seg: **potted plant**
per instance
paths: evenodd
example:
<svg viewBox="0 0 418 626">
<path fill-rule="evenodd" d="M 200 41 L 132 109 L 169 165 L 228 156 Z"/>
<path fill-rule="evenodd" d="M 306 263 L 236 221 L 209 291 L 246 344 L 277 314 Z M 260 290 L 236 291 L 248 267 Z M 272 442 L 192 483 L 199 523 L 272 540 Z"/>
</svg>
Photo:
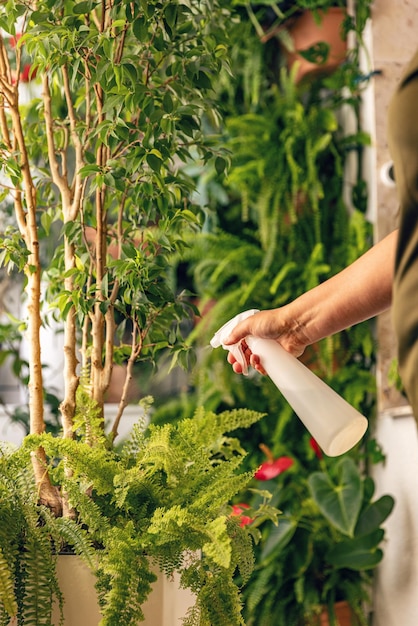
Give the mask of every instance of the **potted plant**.
<svg viewBox="0 0 418 626">
<path fill-rule="evenodd" d="M 85 396 L 83 423 L 88 424 L 89 435 L 72 439 L 46 434 L 28 436 L 18 450 L 9 451 L 3 446 L 0 459 L 0 514 L 2 522 L 0 534 L 0 567 L 2 575 L 0 598 L 2 620 L 15 616 L 24 624 L 50 624 L 54 603 L 63 610 L 65 606 L 56 571 L 59 552 L 78 555 L 95 575 L 102 624 L 137 624 L 144 618 L 143 606 L 156 578 L 155 571 L 163 571 L 168 576 L 179 573 L 182 587 L 191 589 L 195 596 L 189 607 L 186 624 L 242 623 L 239 589 L 233 580 L 237 566 L 245 579 L 253 566 L 251 532 L 240 526 L 229 502 L 248 483 L 249 473 L 236 471 L 245 455 L 238 439 L 226 433 L 240 427 L 247 427 L 261 415 L 243 410 L 216 414 L 200 409 L 194 416 L 173 426 L 153 427 L 146 433 L 139 423 L 133 431 L 130 441 L 119 451 L 110 447 L 93 402 Z M 31 456 L 39 454 L 40 445 L 48 460 L 45 470 L 54 486 L 58 484 L 74 511 L 69 517 L 57 516 L 39 497 L 32 470 Z M 273 510 L 263 505 L 263 512 L 251 512 L 254 519 L 270 516 Z M 74 622 L 64 621 L 68 624 L 87 623 L 87 618 L 79 612 Z"/>
<path fill-rule="evenodd" d="M 355 4 L 355 10 L 351 13 L 345 0 L 298 0 L 291 3 L 273 2 L 259 3 L 243 2 L 261 41 L 265 43 L 274 38 L 278 40 L 288 68 L 297 66 L 296 79 L 298 83 L 303 79 L 331 73 L 346 60 L 349 53 L 347 38 L 349 31 L 354 32 L 360 39 L 370 12 L 370 0 L 363 0 Z"/>
<path fill-rule="evenodd" d="M 281 626 L 312 625 L 366 626 L 370 609 L 370 596 L 374 570 L 383 557 L 384 522 L 393 509 L 394 500 L 388 494 L 375 499 L 373 480 L 365 474 L 359 465 L 359 458 L 348 455 L 335 459 L 325 457 L 312 438 L 305 436 L 298 447 L 288 448 L 282 444 L 279 457 L 273 456 L 268 448 L 263 447 L 267 457 L 255 475 L 255 480 L 272 494 L 272 502 L 282 510 L 280 525 L 270 533 L 266 528 L 258 550 L 256 568 L 259 574 L 253 577 L 245 591 L 246 623 Z M 341 610 L 346 614 L 345 618 L 337 615 Z"/>
<path fill-rule="evenodd" d="M 1 570 L 5 584 L 1 592 L 4 612 L 26 624 L 51 624 L 52 597 L 62 600 L 55 574 L 55 555 L 65 544 L 87 561 L 97 577 L 104 624 L 133 624 L 142 618 L 141 607 L 152 582 L 148 557 L 166 572 L 181 571 L 181 583 L 197 595 L 197 603 L 186 623 L 214 623 L 227 614 L 228 623 L 242 624 L 236 586 L 230 584 L 239 554 L 250 542 L 230 516 L 229 500 L 245 476 L 233 476 L 242 456 L 237 441 L 224 436 L 230 427 L 252 423 L 256 414 L 213 416 L 201 413 L 176 427 L 153 430 L 146 436 L 139 430 L 122 451 L 117 448 L 119 424 L 128 401 L 129 385 L 140 364 L 155 367 L 161 354 L 172 353 L 175 362 L 186 364 L 192 353 L 182 339 L 182 322 L 195 312 L 185 293 L 179 292 L 170 270 L 171 258 L 187 246 L 186 233 L 200 228 L 200 210 L 190 199 L 194 183 L 181 166 L 190 160 L 213 161 L 222 169 L 225 161 L 202 132 L 202 113 L 217 111 L 211 96 L 212 83 L 225 62 L 227 11 L 216 3 L 151 2 L 98 4 L 91 2 L 15 2 L 3 4 L 0 10 L 0 105 L 2 208 L 15 217 L 1 235 L 0 263 L 8 270 L 24 277 L 25 311 L 17 326 L 27 340 L 30 435 L 18 451 L 2 453 L 1 528 L 13 528 L 13 540 L 2 534 Z M 61 436 L 46 433 L 46 401 L 41 330 L 54 318 L 63 336 L 64 393 L 60 403 Z M 123 365 L 125 374 L 114 424 L 104 430 L 104 407 L 114 365 Z M 194 512 L 195 503 L 206 492 L 206 498 Z"/>
</svg>

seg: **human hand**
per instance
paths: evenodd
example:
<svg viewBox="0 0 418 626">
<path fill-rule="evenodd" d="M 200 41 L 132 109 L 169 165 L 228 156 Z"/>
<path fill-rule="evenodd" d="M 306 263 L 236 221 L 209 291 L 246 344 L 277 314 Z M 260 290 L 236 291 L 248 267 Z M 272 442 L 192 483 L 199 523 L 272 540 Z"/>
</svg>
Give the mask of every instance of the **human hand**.
<svg viewBox="0 0 418 626">
<path fill-rule="evenodd" d="M 263 338 L 274 339 L 285 349 L 296 357 L 302 354 L 308 342 L 303 335 L 302 329 L 296 326 L 297 332 L 294 329 L 294 321 L 291 323 L 287 320 L 286 307 L 275 309 L 262 311 L 248 317 L 236 325 L 231 332 L 228 338 L 224 340 L 224 345 L 232 345 L 241 342 L 241 348 L 247 363 L 263 375 L 267 374 L 261 365 L 258 355 L 252 353 L 245 340 L 247 336 L 251 335 Z M 228 362 L 232 365 L 234 372 L 239 374 L 243 373 L 243 368 L 230 351 L 227 358 Z"/>
</svg>

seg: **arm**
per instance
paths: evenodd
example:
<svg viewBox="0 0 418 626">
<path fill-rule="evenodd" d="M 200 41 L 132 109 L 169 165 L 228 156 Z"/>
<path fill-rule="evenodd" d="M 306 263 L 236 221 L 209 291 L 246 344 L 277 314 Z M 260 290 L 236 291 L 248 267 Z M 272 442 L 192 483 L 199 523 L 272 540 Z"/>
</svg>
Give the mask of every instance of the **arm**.
<svg viewBox="0 0 418 626">
<path fill-rule="evenodd" d="M 276 339 L 286 350 L 299 357 L 307 346 L 327 336 L 334 334 L 355 324 L 375 316 L 388 309 L 391 304 L 395 253 L 398 233 L 396 229 L 349 266 L 328 280 L 300 296 L 290 303 L 280 308 L 261 312 L 248 318 L 236 326 L 226 343 L 233 344 L 250 335 Z M 253 367 L 262 371 L 258 366 L 258 358 L 247 349 L 246 353 L 248 361 Z M 241 373 L 241 367 L 229 353 L 228 359 L 237 373 Z"/>
</svg>

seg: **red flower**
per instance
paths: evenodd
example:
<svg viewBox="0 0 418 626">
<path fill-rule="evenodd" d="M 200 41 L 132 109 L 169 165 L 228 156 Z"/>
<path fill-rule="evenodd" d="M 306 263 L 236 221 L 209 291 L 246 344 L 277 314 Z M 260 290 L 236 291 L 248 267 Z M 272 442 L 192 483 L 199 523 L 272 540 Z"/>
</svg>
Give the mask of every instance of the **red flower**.
<svg viewBox="0 0 418 626">
<path fill-rule="evenodd" d="M 247 504 L 246 503 L 242 503 L 238 504 L 232 505 L 232 511 L 231 516 L 233 517 L 235 516 L 240 517 L 240 526 L 243 527 L 252 523 L 253 519 L 247 515 L 243 515 L 243 511 L 250 508 L 251 507 Z"/>
<path fill-rule="evenodd" d="M 257 480 L 266 481 L 274 478 L 292 466 L 294 462 L 292 458 L 286 456 L 282 456 L 274 460 L 270 460 L 263 463 L 256 472 L 254 476 Z"/>
<path fill-rule="evenodd" d="M 323 457 L 323 453 L 316 440 L 312 437 L 311 437 L 309 441 L 309 443 L 314 452 L 318 459 L 322 459 Z"/>
</svg>

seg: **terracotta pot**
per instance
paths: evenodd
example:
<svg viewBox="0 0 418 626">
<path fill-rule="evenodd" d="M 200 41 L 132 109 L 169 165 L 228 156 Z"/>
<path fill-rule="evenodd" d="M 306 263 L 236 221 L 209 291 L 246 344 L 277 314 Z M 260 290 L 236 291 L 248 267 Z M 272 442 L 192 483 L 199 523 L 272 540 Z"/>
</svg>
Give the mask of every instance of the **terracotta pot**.
<svg viewBox="0 0 418 626">
<path fill-rule="evenodd" d="M 335 613 L 337 620 L 338 626 L 351 626 L 358 622 L 353 622 L 353 614 L 351 609 L 349 605 L 346 601 L 342 601 L 334 604 Z M 318 626 L 329 626 L 330 624 L 328 610 L 325 608 L 322 612 L 319 618 L 318 622 Z"/>
<path fill-rule="evenodd" d="M 299 64 L 296 80 L 298 82 L 308 75 L 323 73 L 330 73 L 336 69 L 346 57 L 347 49 L 347 42 L 342 30 L 342 25 L 346 14 L 343 8 L 337 7 L 332 7 L 324 11 L 318 10 L 315 15 L 312 11 L 305 11 L 289 25 L 288 30 L 294 45 L 294 52 L 286 51 L 287 64 L 290 69 L 297 60 Z M 315 64 L 303 58 L 298 52 L 303 51 L 320 42 L 326 42 L 330 45 L 328 58 L 324 64 Z M 320 17 L 320 22 L 316 21 L 315 16 Z"/>
</svg>

